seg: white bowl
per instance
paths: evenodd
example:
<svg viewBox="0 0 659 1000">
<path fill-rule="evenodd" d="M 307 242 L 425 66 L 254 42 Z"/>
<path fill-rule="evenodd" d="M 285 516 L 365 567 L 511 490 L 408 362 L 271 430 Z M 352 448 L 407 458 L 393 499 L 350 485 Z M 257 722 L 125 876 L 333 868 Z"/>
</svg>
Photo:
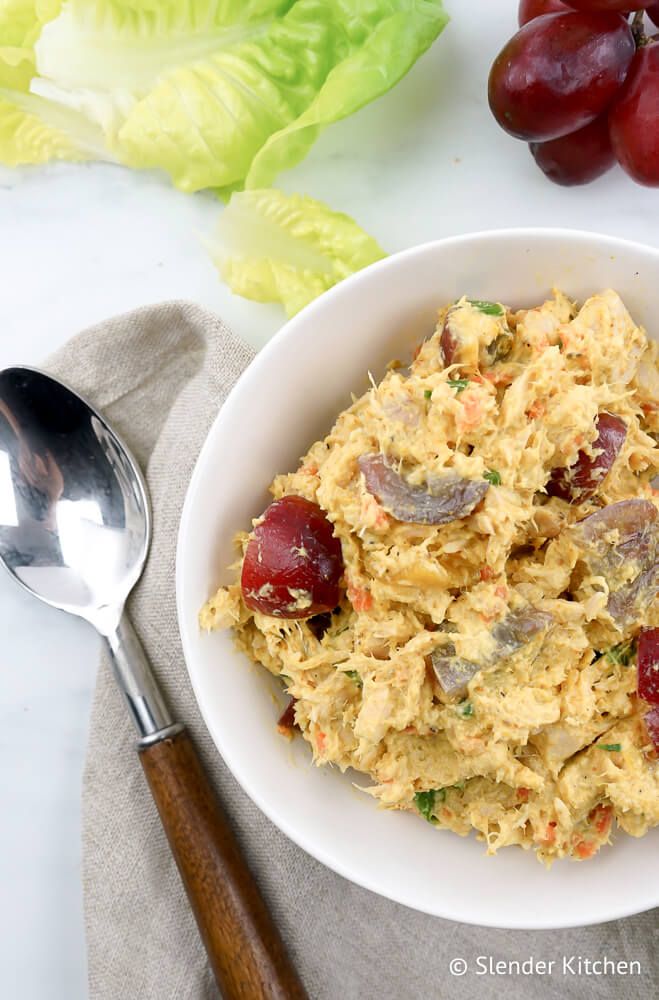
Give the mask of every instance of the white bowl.
<svg viewBox="0 0 659 1000">
<path fill-rule="evenodd" d="M 554 928 L 589 924 L 633 914 L 659 905 L 659 828 L 640 841 L 618 832 L 613 844 L 585 863 L 558 862 L 547 872 L 530 853 L 512 847 L 488 858 L 481 842 L 436 829 L 411 814 L 378 810 L 374 801 L 353 786 L 359 776 L 312 766 L 309 745 L 300 739 L 290 744 L 276 732 L 277 704 L 285 705 L 280 685 L 263 669 L 252 665 L 234 650 L 229 633 L 202 634 L 197 625 L 197 611 L 217 586 L 232 577 L 227 568 L 236 556 L 232 538 L 267 504 L 267 487 L 275 473 L 292 470 L 309 445 L 329 429 L 336 415 L 366 386 L 368 370 L 379 376 L 391 357 L 408 358 L 418 341 L 432 332 L 437 307 L 464 294 L 521 307 L 540 303 L 555 285 L 578 300 L 609 286 L 619 291 L 636 320 L 656 332 L 659 313 L 659 250 L 598 235 L 564 230 L 532 229 L 471 234 L 410 249 L 377 263 L 328 292 L 285 325 L 244 373 L 213 424 L 192 477 L 181 521 L 177 566 L 178 612 L 186 662 L 202 715 L 220 754 L 242 786 L 272 822 L 308 853 L 353 882 L 420 911 L 461 922 L 508 928 Z"/>
</svg>

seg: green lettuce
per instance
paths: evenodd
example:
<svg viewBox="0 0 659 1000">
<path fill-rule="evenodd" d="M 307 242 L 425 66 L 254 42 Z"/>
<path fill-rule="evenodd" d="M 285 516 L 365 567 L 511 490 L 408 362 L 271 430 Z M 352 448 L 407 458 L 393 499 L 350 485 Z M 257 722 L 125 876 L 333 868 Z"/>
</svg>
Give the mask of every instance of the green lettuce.
<svg viewBox="0 0 659 1000">
<path fill-rule="evenodd" d="M 188 191 L 206 187 L 268 187 L 282 170 L 300 162 L 324 126 L 344 117 L 390 89 L 437 36 L 447 20 L 441 3 L 415 0 L 299 0 L 262 34 L 165 74 L 153 90 L 131 110 L 117 137 L 128 162 L 135 166 L 164 167 L 178 186 Z"/>
<path fill-rule="evenodd" d="M 28 93 L 31 80 L 36 71 L 34 45 L 45 23 L 59 12 L 60 0 L 0 0 L 0 160 L 11 166 L 27 163 L 44 163 L 54 159 L 76 160 L 82 158 L 82 152 L 66 133 L 44 123 L 37 113 L 39 106 L 39 100 Z"/>
<path fill-rule="evenodd" d="M 235 292 L 254 300 L 282 302 L 289 316 L 348 275 L 385 255 L 382 250 L 353 220 L 308 197 L 288 196 L 270 187 L 277 174 L 302 160 L 323 128 L 353 113 L 394 86 L 442 31 L 448 19 L 440 0 L 0 0 L 0 161 L 10 165 L 40 163 L 55 159 L 95 159 L 166 171 L 178 187 L 189 192 L 210 187 L 231 200 L 222 215 L 212 253 L 225 280 Z"/>
<path fill-rule="evenodd" d="M 15 100 L 9 101 L 3 100 L 0 91 L 0 161 L 10 166 L 17 166 L 27 164 L 44 164 L 53 160 L 77 161 L 89 158 L 89 150 L 70 140 L 66 133 L 44 123 L 38 115 L 16 105 Z"/>
<path fill-rule="evenodd" d="M 0 65 L 0 137 L 7 135 L 17 111 L 37 118 L 52 137 L 64 134 L 77 154 L 118 161 L 136 167 L 166 170 L 176 185 L 185 191 L 269 186 L 278 173 L 302 159 L 321 130 L 389 90 L 432 43 L 448 20 L 440 0 L 64 0 L 0 0 Z M 11 37 L 3 38 L 2 11 L 10 7 L 15 12 L 7 18 L 16 27 Z M 15 152 L 7 154 L 7 140 L 0 139 L 0 158 L 15 163 Z M 34 149 L 34 161 L 42 162 L 48 143 Z M 30 162 L 30 143 L 25 143 L 23 162 Z M 62 155 L 53 143 L 53 155 Z"/>
<path fill-rule="evenodd" d="M 32 34 L 38 30 L 39 25 L 33 0 L 6 0 L 0 7 L 0 85 L 17 90 L 27 90 L 34 71 L 34 55 L 32 45 Z"/>
<path fill-rule="evenodd" d="M 270 24 L 293 4 L 291 0 L 117 0 L 67 0 L 58 16 L 44 27 L 35 46 L 37 76 L 32 79 L 30 89 L 46 103 L 41 114 L 49 121 L 53 109 L 65 109 L 69 114 L 86 119 L 88 130 L 99 136 L 106 149 L 97 158 L 113 159 L 135 167 L 168 168 L 173 148 L 189 162 L 180 185 L 186 191 L 208 186 L 197 161 L 197 141 L 204 155 L 208 150 L 204 130 L 222 126 L 219 118 L 213 123 L 215 102 L 212 92 L 201 89 L 205 112 L 200 108 L 200 92 L 186 80 L 190 66 L 202 67 L 214 54 L 266 33 Z M 155 119 L 141 125 L 141 101 L 148 103 L 166 80 L 164 101 L 156 102 Z M 173 91 L 184 109 L 195 110 L 179 128 L 175 123 L 176 113 L 168 95 Z M 135 129 L 145 128 L 140 143 L 135 140 Z M 119 133 L 126 126 L 125 144 Z"/>
<path fill-rule="evenodd" d="M 311 102 L 303 113 L 270 137 L 256 154 L 246 179 L 246 187 L 259 187 L 271 184 L 280 172 L 293 166 L 303 159 L 324 127 L 351 114 L 392 88 L 411 68 L 422 53 L 426 51 L 449 21 L 441 3 L 430 0 L 382 0 L 376 3 L 355 4 L 348 2 L 338 3 L 345 23 L 346 46 Z M 352 11 L 356 7 L 364 8 L 358 14 Z"/>
<path fill-rule="evenodd" d="M 262 302 L 282 302 L 288 316 L 293 315 L 316 297 L 350 274 L 385 256 L 381 247 L 348 216 L 334 211 L 324 204 L 307 196 L 289 195 L 274 189 L 259 189 L 235 193 L 221 215 L 216 240 L 210 250 L 223 278 L 233 291 L 247 298 Z"/>
</svg>

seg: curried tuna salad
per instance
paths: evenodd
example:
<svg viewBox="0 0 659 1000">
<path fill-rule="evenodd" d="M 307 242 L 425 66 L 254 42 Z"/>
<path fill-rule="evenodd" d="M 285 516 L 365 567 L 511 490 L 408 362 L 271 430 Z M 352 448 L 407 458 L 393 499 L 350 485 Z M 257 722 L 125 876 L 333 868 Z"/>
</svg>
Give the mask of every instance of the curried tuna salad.
<svg viewBox="0 0 659 1000">
<path fill-rule="evenodd" d="M 302 734 L 317 764 L 357 769 L 371 778 L 365 791 L 386 808 L 411 811 L 435 826 L 464 836 L 475 830 L 490 854 L 509 845 L 522 846 L 548 865 L 558 858 L 589 859 L 610 839 L 616 827 L 637 838 L 659 823 L 659 447 L 659 351 L 613 290 L 604 290 L 579 306 L 559 291 L 536 308 L 513 311 L 501 304 L 464 298 L 440 310 L 435 333 L 418 348 L 408 368 L 397 362 L 338 418 L 325 438 L 312 444 L 296 471 L 275 477 L 272 503 L 240 538 L 237 581 L 218 590 L 199 614 L 203 629 L 232 628 L 239 649 L 281 679 L 291 701 L 278 726 L 284 735 Z"/>
</svg>

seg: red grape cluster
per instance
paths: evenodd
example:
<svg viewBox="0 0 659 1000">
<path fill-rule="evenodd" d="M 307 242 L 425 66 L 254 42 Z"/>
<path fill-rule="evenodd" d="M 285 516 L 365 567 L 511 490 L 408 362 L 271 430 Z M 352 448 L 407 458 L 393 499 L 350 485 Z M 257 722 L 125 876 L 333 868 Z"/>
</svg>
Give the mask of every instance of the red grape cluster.
<svg viewBox="0 0 659 1000">
<path fill-rule="evenodd" d="M 609 170 L 617 161 L 637 183 L 659 187 L 659 35 L 648 39 L 643 26 L 643 10 L 653 24 L 659 26 L 659 0 L 521 0 L 519 7 L 519 29 L 494 60 L 489 79 L 489 105 L 497 121 L 506 132 L 529 143 L 531 153 L 544 174 L 559 185 L 585 184 Z M 632 25 L 628 20 L 636 10 Z"/>
</svg>

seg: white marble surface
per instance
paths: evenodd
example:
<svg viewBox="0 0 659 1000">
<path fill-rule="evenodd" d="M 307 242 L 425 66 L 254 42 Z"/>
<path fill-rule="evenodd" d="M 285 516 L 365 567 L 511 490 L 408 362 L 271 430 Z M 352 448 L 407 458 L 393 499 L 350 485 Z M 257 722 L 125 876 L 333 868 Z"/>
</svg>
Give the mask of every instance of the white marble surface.
<svg viewBox="0 0 659 1000">
<path fill-rule="evenodd" d="M 515 0 L 448 0 L 453 22 L 433 49 L 390 95 L 325 133 L 305 163 L 281 179 L 286 190 L 306 191 L 353 215 L 390 251 L 457 232 L 520 225 L 557 225 L 596 230 L 647 242 L 656 242 L 659 194 L 636 187 L 617 171 L 586 189 L 560 189 L 549 184 L 536 169 L 526 149 L 500 132 L 488 114 L 485 96 L 487 67 L 515 24 Z M 282 324 L 278 307 L 259 306 L 234 298 L 220 284 L 200 240 L 211 235 L 219 207 L 211 196 L 188 197 L 171 189 L 163 178 L 102 165 L 58 166 L 48 169 L 0 172 L 0 362 L 37 363 L 80 328 L 119 311 L 166 298 L 187 297 L 220 312 L 239 334 L 258 346 Z M 96 640 L 87 627 L 33 602 L 2 576 L 0 580 L 0 788 L 3 816 L 0 826 L 0 976 L 2 995 L 15 1000 L 82 1000 L 86 994 L 80 870 L 80 781 L 96 662 Z"/>
</svg>

